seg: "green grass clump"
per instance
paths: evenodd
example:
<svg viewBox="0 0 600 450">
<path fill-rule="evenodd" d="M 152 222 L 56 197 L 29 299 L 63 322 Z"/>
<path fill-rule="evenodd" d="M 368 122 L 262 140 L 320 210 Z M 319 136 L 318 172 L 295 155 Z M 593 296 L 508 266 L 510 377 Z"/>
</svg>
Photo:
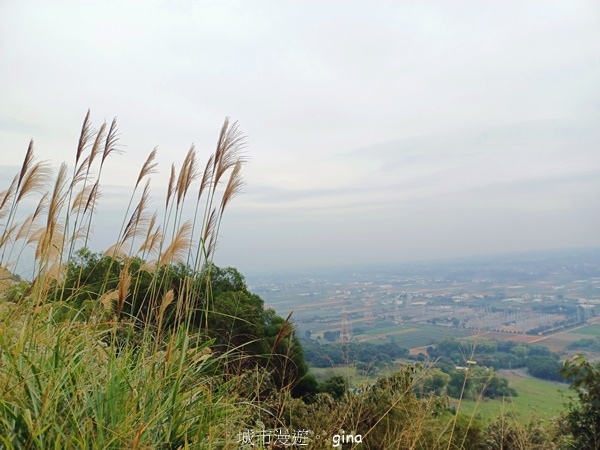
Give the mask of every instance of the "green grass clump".
<svg viewBox="0 0 600 450">
<path fill-rule="evenodd" d="M 55 322 L 53 308 L 46 308 L 33 318 L 23 317 L 22 304 L 4 306 L 0 322 L 19 326 L 3 327 L 0 337 L 0 406 L 0 443 L 2 448 L 176 448 L 187 445 L 221 447 L 227 428 L 239 420 L 242 409 L 232 403 L 227 383 L 223 383 L 214 370 L 218 357 L 211 355 L 210 342 L 192 343 L 190 335 L 183 330 L 171 333 L 163 350 L 155 351 L 154 337 L 151 332 L 142 333 L 140 341 L 118 340 L 117 333 L 127 333 L 126 325 L 108 329 L 106 323 L 93 324 L 76 320 Z"/>
</svg>

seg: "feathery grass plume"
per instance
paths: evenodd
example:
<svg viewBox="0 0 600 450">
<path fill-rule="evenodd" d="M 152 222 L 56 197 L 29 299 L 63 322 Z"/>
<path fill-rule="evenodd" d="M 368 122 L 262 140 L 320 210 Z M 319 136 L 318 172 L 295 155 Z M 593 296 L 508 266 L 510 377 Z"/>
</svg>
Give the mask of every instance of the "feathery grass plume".
<svg viewBox="0 0 600 450">
<path fill-rule="evenodd" d="M 137 188 L 142 179 L 147 176 L 153 173 L 155 173 L 158 171 L 156 169 L 158 165 L 154 160 L 156 156 L 157 152 L 157 146 L 152 151 L 143 165 L 135 185 L 134 189 Z"/>
<path fill-rule="evenodd" d="M 167 209 L 171 198 L 175 193 L 176 187 L 175 181 L 176 177 L 176 171 L 174 163 L 172 163 L 171 168 L 170 176 L 168 185 L 166 201 L 165 205 L 165 209 Z"/>
<path fill-rule="evenodd" d="M 70 204 L 74 187 L 79 183 L 83 182 L 85 188 L 90 177 L 90 171 L 94 160 L 99 154 L 101 147 L 101 142 L 103 141 L 106 127 L 106 121 L 97 132 L 90 152 L 80 164 L 78 164 L 81 154 L 79 152 L 76 159 L 75 168 L 69 190 L 69 202 Z M 89 140 L 92 136 L 91 125 L 89 121 L 90 109 L 84 121 L 84 126 L 80 135 L 80 144 L 77 148 L 85 148 Z M 78 208 L 70 210 L 76 214 L 73 226 L 73 235 L 78 228 L 81 217 L 81 207 L 84 203 L 80 202 Z M 74 236 L 71 236 L 69 250 L 68 248 L 67 260 L 71 258 L 76 240 Z M 66 234 L 69 234 L 70 228 L 70 214 L 66 214 L 65 225 Z M 88 224 L 88 229 L 91 229 L 91 217 L 94 211 L 92 207 Z M 84 246 L 87 245 L 88 236 L 86 236 Z M 85 146 L 81 147 L 82 140 L 85 141 Z M 97 183 L 101 175 L 98 175 Z"/>
<path fill-rule="evenodd" d="M 14 176 L 14 177 L 9 188 L 1 193 L 2 199 L 0 202 L 0 211 L 2 212 L 6 211 L 4 209 L 10 199 L 11 199 L 15 192 L 18 181 L 18 177 L 19 175 L 18 174 Z"/>
<path fill-rule="evenodd" d="M 26 174 L 30 172 L 30 168 L 35 158 L 34 155 L 34 150 L 33 139 L 31 139 L 23 162 L 20 170 L 18 174 L 14 179 L 4 196 L 0 205 L 0 211 L 2 211 L 8 204 L 10 200 L 12 200 L 11 205 L 8 210 L 8 214 L 3 214 L 2 218 L 8 215 L 2 235 L 0 237 L 0 247 L 4 246 L 9 240 L 8 232 L 15 229 L 13 228 L 12 223 L 16 214 L 18 202 L 17 198 L 19 197 L 22 184 Z M 0 257 L 0 264 L 4 259 L 6 250 L 6 246 L 2 250 L 2 254 Z"/>
<path fill-rule="evenodd" d="M 89 224 L 86 225 L 84 224 L 77 229 L 73 231 L 70 238 L 74 242 L 88 238 L 92 233 L 93 227 Z"/>
<path fill-rule="evenodd" d="M 149 273 L 152 274 L 156 274 L 158 270 L 159 265 L 159 261 L 155 259 L 148 261 L 140 266 L 140 271 L 144 271 Z"/>
<path fill-rule="evenodd" d="M 31 139 L 23 162 L 18 177 L 16 189 L 18 190 L 20 187 L 23 179 L 34 159 L 34 143 L 33 139 Z"/>
<path fill-rule="evenodd" d="M 202 250 L 205 254 L 205 258 L 207 261 L 211 249 L 216 241 L 215 231 L 216 231 L 218 215 L 217 217 L 217 211 L 214 207 L 209 216 L 208 220 L 204 229 L 204 234 L 202 238 L 201 246 L 203 247 Z"/>
<path fill-rule="evenodd" d="M 96 158 L 102 151 L 102 146 L 101 144 L 104 139 L 106 131 L 107 123 L 104 121 L 99 130 L 97 131 L 95 139 L 90 152 L 87 166 L 87 170 L 88 174 L 93 163 Z"/>
<path fill-rule="evenodd" d="M 182 262 L 185 255 L 185 252 L 191 244 L 191 221 L 186 221 L 179 229 L 173 240 L 166 249 L 159 260 L 159 266 L 163 266 L 168 264 Z"/>
<path fill-rule="evenodd" d="M 19 230 L 17 234 L 16 240 L 19 240 L 29 236 L 31 229 L 35 225 L 36 221 L 47 207 L 48 195 L 46 192 L 39 201 L 33 214 L 29 215 Z"/>
<path fill-rule="evenodd" d="M 50 262 L 56 262 L 56 258 L 60 256 L 63 246 L 64 241 L 63 236 L 63 231 L 59 223 L 60 214 L 65 201 L 65 194 L 64 189 L 66 184 L 67 172 L 67 167 L 65 163 L 62 163 L 56 178 L 56 180 L 49 203 L 46 225 L 40 237 L 36 251 L 35 257 L 39 264 L 39 270 L 42 274 Z"/>
<path fill-rule="evenodd" d="M 37 225 L 38 220 L 47 207 L 48 199 L 48 193 L 46 192 L 39 201 L 33 214 L 29 216 L 23 224 L 17 233 L 16 240 L 26 239 L 21 247 L 14 263 L 15 267 L 19 267 L 17 266 L 26 246 L 30 244 L 32 235 L 32 231 Z M 14 245 L 10 250 L 7 258 L 10 262 L 14 247 Z"/>
<path fill-rule="evenodd" d="M 293 311 L 291 311 L 288 315 L 281 327 L 277 335 L 271 350 L 273 354 L 281 341 L 289 336 L 294 333 L 294 328 L 290 321 Z"/>
<path fill-rule="evenodd" d="M 110 246 L 106 249 L 102 255 L 104 257 L 109 257 L 115 260 L 125 259 L 128 254 L 130 249 L 128 245 L 119 240 L 119 241 Z M 107 272 L 106 279 L 109 275 L 109 272 Z"/>
<path fill-rule="evenodd" d="M 239 129 L 237 122 L 230 126 L 229 123 L 229 118 L 226 118 L 222 128 L 217 149 L 215 153 L 215 157 L 213 169 L 214 173 L 214 177 L 213 190 L 214 190 L 225 172 L 236 164 L 240 160 L 244 162 L 242 151 L 245 146 L 245 137 Z"/>
<path fill-rule="evenodd" d="M 119 277 L 119 281 L 117 289 L 118 293 L 116 315 L 118 319 L 121 314 L 125 301 L 129 294 L 129 290 L 131 282 L 132 277 L 129 271 L 131 259 L 127 257 L 122 268 Z"/>
<path fill-rule="evenodd" d="M 75 165 L 77 165 L 82 154 L 92 134 L 92 126 L 90 120 L 90 115 L 91 113 L 89 108 L 85 117 L 81 131 L 79 140 L 76 154 Z"/>
<path fill-rule="evenodd" d="M 73 175 L 70 185 L 70 189 L 72 189 L 78 184 L 86 179 L 89 173 L 89 165 L 90 157 L 88 154 L 81 163 L 76 169 Z"/>
<path fill-rule="evenodd" d="M 157 226 L 156 230 L 154 232 L 151 236 L 147 244 L 147 248 L 145 250 L 147 254 L 154 254 L 158 253 L 160 245 L 164 237 L 161 231 L 161 227 Z"/>
<path fill-rule="evenodd" d="M 16 198 L 16 202 L 19 202 L 28 195 L 34 192 L 42 192 L 47 186 L 48 181 L 49 183 L 51 172 L 48 163 L 44 162 L 38 162 L 31 167 L 31 169 L 26 172 L 21 184 L 21 186 Z"/>
<path fill-rule="evenodd" d="M 191 184 L 198 176 L 195 147 L 192 145 L 185 158 L 177 181 L 177 206 L 179 206 L 185 197 Z"/>
<path fill-rule="evenodd" d="M 241 176 L 242 161 L 238 160 L 235 164 L 222 198 L 220 212 L 221 216 L 227 205 L 233 198 L 241 193 L 243 188 L 245 184 L 243 179 Z"/>
<path fill-rule="evenodd" d="M 6 244 L 10 242 L 14 242 L 13 236 L 15 233 L 20 224 L 18 222 L 10 225 L 5 231 L 0 239 L 0 248 L 5 248 Z"/>
<path fill-rule="evenodd" d="M 164 237 L 161 231 L 161 227 L 157 226 L 155 229 L 151 230 L 149 229 L 150 232 L 138 250 L 138 252 L 145 256 L 153 254 L 156 254 L 159 250 L 160 245 Z"/>
<path fill-rule="evenodd" d="M 175 296 L 173 291 L 175 290 L 171 289 L 165 293 L 162 299 L 160 306 L 158 310 L 156 319 L 158 324 L 157 329 L 157 336 L 155 349 L 157 352 L 161 333 L 164 322 L 164 318 L 166 310 L 173 301 Z"/>
<path fill-rule="evenodd" d="M 27 216 L 27 217 L 20 225 L 16 235 L 15 240 L 16 241 L 23 239 L 28 236 L 29 231 L 33 225 L 35 220 L 35 218 L 34 214 L 31 214 Z M 9 254 L 9 258 L 10 260 L 10 256 Z"/>
<path fill-rule="evenodd" d="M 93 191 L 96 184 L 92 185 L 83 186 L 80 191 L 76 194 L 71 206 L 71 212 L 73 213 L 80 210 L 88 205 L 91 196 Z"/>
<path fill-rule="evenodd" d="M 100 169 L 101 170 L 107 158 L 113 153 L 121 153 L 122 151 L 117 148 L 117 144 L 119 137 L 116 125 L 116 118 L 114 118 L 112 122 L 106 137 L 105 142 L 104 148 L 102 153 Z"/>
<path fill-rule="evenodd" d="M 38 232 L 33 234 L 37 237 L 37 245 L 35 253 L 35 258 L 40 264 L 39 272 L 43 272 L 42 266 L 56 262 L 60 259 L 61 249 L 64 241 L 63 226 L 57 223 L 55 223 L 42 227 Z"/>
<path fill-rule="evenodd" d="M 98 302 L 103 305 L 105 311 L 112 312 L 114 309 L 115 304 L 119 298 L 119 294 L 117 290 L 113 289 L 105 292 L 98 298 Z"/>
<path fill-rule="evenodd" d="M 157 216 L 156 211 L 151 217 L 149 223 L 147 227 L 147 231 L 144 240 L 138 250 L 138 254 L 144 254 L 152 248 L 152 239 L 158 230 L 160 230 L 160 226 L 156 226 Z"/>
</svg>

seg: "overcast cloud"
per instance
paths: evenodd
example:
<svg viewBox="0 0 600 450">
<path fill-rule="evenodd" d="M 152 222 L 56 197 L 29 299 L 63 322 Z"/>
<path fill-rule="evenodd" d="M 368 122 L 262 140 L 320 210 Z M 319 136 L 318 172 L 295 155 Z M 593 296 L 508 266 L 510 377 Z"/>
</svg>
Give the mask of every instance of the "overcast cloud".
<svg viewBox="0 0 600 450">
<path fill-rule="evenodd" d="M 93 245 L 98 249 L 114 241 L 125 206 L 120 203 L 149 152 L 158 145 L 161 171 L 152 182 L 157 191 L 166 184 L 170 162 L 181 162 L 191 142 L 208 158 L 225 115 L 237 120 L 248 137 L 250 162 L 245 170 L 247 189 L 231 206 L 224 219 L 216 262 L 239 267 L 244 272 L 352 263 L 397 261 L 536 249 L 600 246 L 600 3 L 594 1 L 417 2 L 295 1 L 7 1 L 0 5 L 0 175 L 20 164 L 29 139 L 34 137 L 39 158 L 72 162 L 81 122 L 89 107 L 96 125 L 117 115 L 125 154 L 114 158 L 103 180 L 106 191 Z M 161 202 L 158 191 L 154 199 L 157 209 Z"/>
</svg>

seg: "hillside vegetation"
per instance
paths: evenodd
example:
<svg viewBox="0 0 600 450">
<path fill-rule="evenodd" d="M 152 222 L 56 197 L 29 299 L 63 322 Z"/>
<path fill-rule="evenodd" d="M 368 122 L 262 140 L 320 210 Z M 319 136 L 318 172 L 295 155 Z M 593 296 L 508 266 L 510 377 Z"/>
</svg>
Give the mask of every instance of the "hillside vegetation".
<svg viewBox="0 0 600 450">
<path fill-rule="evenodd" d="M 219 134 L 216 149 L 201 168 L 194 146 L 187 152 L 179 170 L 173 165 L 161 211 L 150 211 L 150 176 L 157 170 L 155 149 L 141 166 L 115 243 L 101 254 L 88 250 L 96 207 L 102 193 L 101 178 L 109 158 L 119 153 L 116 121 L 93 129 L 88 111 L 75 151 L 73 167 L 63 164 L 53 176 L 48 163 L 36 161 L 33 142 L 28 146 L 22 166 L 0 198 L 0 449 L 145 449 L 324 448 L 405 449 L 503 449 L 596 448 L 600 377 L 598 368 L 580 359 L 566 363 L 563 376 L 572 380 L 579 396 L 557 421 L 548 424 L 534 418 L 527 424 L 507 414 L 484 426 L 472 415 L 461 414 L 462 399 L 480 400 L 487 394 L 512 396 L 510 388 L 486 370 L 444 371 L 417 363 L 404 365 L 391 374 L 349 389 L 347 379 L 336 375 L 319 382 L 309 372 L 290 316 L 284 319 L 265 307 L 261 298 L 249 291 L 242 275 L 234 268 L 219 268 L 212 263 L 224 211 L 243 187 L 244 139 L 237 126 L 226 120 Z M 14 275 L 31 254 L 34 270 L 26 280 Z M 399 348 L 379 348 L 383 352 L 403 353 Z M 459 400 L 451 405 L 446 393 Z"/>
</svg>

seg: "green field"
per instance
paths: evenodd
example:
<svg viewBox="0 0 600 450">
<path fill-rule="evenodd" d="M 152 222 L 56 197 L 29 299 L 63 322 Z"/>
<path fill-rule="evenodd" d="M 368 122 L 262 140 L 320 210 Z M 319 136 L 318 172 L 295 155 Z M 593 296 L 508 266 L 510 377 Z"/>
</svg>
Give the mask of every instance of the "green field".
<svg viewBox="0 0 600 450">
<path fill-rule="evenodd" d="M 575 332 L 580 335 L 593 336 L 600 336 L 600 324 L 595 324 L 576 330 Z"/>
<path fill-rule="evenodd" d="M 490 422 L 503 414 L 514 414 L 525 421 L 536 416 L 545 420 L 549 420 L 558 415 L 565 410 L 564 403 L 575 394 L 569 390 L 568 385 L 564 384 L 525 377 L 509 371 L 500 371 L 499 375 L 509 379 L 509 385 L 517 390 L 518 396 L 514 398 L 500 399 L 485 399 L 480 402 L 469 400 L 462 400 L 460 407 L 460 412 L 486 422 Z M 348 379 L 350 386 L 354 387 L 363 383 L 373 383 L 377 377 L 367 377 L 358 373 L 354 367 L 334 367 L 332 368 L 311 368 L 310 371 L 321 381 L 334 375 L 342 375 Z M 451 405 L 458 406 L 458 400 L 450 399 Z"/>
<path fill-rule="evenodd" d="M 493 400 L 487 399 L 479 403 L 469 400 L 462 400 L 460 411 L 468 415 L 472 415 L 486 422 L 492 421 L 502 413 L 512 413 L 524 420 L 536 416 L 546 420 L 552 419 L 565 409 L 564 404 L 574 393 L 568 389 L 568 385 L 531 378 L 524 377 L 507 371 L 501 371 L 500 375 L 509 379 L 509 385 L 517 390 L 518 396 L 514 398 Z M 457 401 L 453 400 L 452 404 L 456 405 Z"/>
</svg>

